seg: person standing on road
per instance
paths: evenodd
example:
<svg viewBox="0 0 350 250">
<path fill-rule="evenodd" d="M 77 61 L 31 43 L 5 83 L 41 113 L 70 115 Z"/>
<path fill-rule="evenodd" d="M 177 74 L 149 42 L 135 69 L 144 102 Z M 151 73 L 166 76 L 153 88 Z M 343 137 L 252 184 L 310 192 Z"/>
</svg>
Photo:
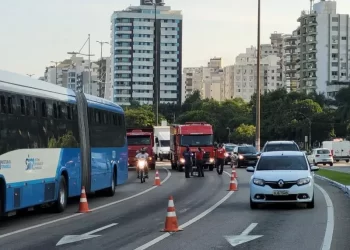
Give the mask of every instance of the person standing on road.
<svg viewBox="0 0 350 250">
<path fill-rule="evenodd" d="M 220 144 L 219 147 L 216 152 L 216 159 L 217 157 L 216 162 L 217 172 L 220 176 L 221 174 L 222 176 L 224 167 L 225 159 L 225 153 L 226 153 L 225 149 L 224 149 L 222 144 Z"/>
<path fill-rule="evenodd" d="M 192 152 L 190 150 L 189 146 L 187 146 L 185 152 L 184 150 L 183 155 L 185 162 L 185 176 L 186 178 L 190 178 L 190 172 L 192 165 Z"/>
<path fill-rule="evenodd" d="M 198 148 L 198 152 L 196 152 L 196 159 L 197 167 L 198 177 L 204 177 L 203 164 L 204 152 L 205 154 L 204 150 L 202 150 L 199 146 Z"/>
</svg>

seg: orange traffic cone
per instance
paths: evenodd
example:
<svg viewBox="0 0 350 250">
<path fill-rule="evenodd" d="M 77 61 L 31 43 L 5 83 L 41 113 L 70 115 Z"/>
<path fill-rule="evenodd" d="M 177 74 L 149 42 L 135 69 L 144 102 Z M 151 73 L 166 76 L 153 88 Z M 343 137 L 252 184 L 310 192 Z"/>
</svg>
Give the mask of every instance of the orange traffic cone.
<svg viewBox="0 0 350 250">
<path fill-rule="evenodd" d="M 231 179 L 229 189 L 228 191 L 235 191 L 239 190 L 237 188 L 237 180 L 235 178 L 233 170 L 232 169 Z"/>
<path fill-rule="evenodd" d="M 232 168 L 232 173 L 230 174 L 234 176 L 234 178 L 237 178 L 237 173 L 234 166 Z"/>
<path fill-rule="evenodd" d="M 79 207 L 79 211 L 77 212 L 82 213 L 86 213 L 90 212 L 88 205 L 85 189 L 85 188 L 83 185 L 81 192 L 80 202 Z"/>
<path fill-rule="evenodd" d="M 154 186 L 161 186 L 161 184 L 158 170 L 157 169 L 154 182 Z"/>
<path fill-rule="evenodd" d="M 178 223 L 176 214 L 175 209 L 173 198 L 172 196 L 169 197 L 167 213 L 165 224 L 165 226 L 163 230 L 160 231 L 165 232 L 176 232 L 184 230 L 178 227 Z"/>
</svg>

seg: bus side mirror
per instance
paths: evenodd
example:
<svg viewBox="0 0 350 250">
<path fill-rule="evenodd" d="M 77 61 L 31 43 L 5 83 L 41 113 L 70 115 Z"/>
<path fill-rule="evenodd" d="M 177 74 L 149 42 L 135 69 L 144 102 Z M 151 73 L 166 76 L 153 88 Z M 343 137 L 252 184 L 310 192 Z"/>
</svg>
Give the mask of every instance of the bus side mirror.
<svg viewBox="0 0 350 250">
<path fill-rule="evenodd" d="M 155 137 L 155 141 L 158 145 L 159 144 L 159 140 L 158 137 Z"/>
</svg>

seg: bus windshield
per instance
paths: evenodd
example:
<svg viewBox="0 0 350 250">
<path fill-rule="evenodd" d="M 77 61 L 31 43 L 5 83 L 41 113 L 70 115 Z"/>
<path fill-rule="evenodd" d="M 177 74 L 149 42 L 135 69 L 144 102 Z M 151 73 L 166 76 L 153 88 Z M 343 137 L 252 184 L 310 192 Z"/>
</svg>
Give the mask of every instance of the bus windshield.
<svg viewBox="0 0 350 250">
<path fill-rule="evenodd" d="M 151 143 L 151 139 L 149 135 L 140 135 L 136 136 L 132 135 L 131 136 L 127 136 L 128 145 L 150 145 Z"/>
<path fill-rule="evenodd" d="M 213 144 L 213 135 L 185 135 L 181 136 L 181 146 L 212 146 Z"/>
<path fill-rule="evenodd" d="M 160 140 L 160 146 L 163 147 L 170 147 L 170 140 Z"/>
</svg>

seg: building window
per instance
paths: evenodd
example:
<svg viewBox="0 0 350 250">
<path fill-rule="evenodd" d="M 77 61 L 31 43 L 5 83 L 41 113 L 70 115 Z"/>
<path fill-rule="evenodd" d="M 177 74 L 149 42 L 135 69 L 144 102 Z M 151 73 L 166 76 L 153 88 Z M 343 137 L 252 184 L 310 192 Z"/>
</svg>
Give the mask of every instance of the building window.
<svg viewBox="0 0 350 250">
<path fill-rule="evenodd" d="M 332 22 L 339 22 L 339 18 L 337 17 L 332 17 Z"/>
<path fill-rule="evenodd" d="M 339 29 L 339 27 L 337 26 L 332 26 L 332 31 L 338 31 Z"/>
</svg>

